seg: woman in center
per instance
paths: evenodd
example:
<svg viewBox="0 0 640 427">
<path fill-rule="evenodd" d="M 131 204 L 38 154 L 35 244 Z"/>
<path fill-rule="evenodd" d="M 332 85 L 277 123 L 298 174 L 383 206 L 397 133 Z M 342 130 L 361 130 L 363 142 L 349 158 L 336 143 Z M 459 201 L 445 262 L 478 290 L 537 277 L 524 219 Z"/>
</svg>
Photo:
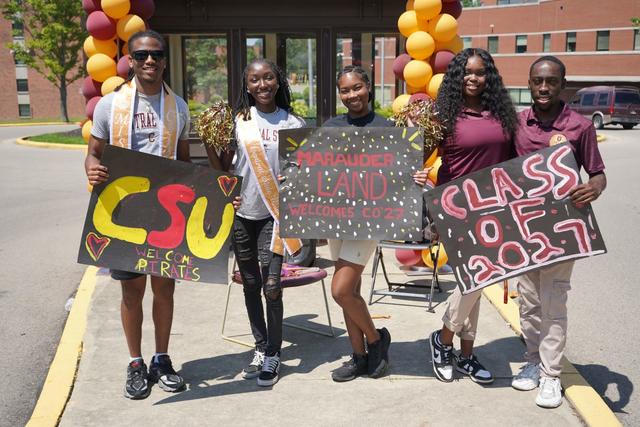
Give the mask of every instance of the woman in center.
<svg viewBox="0 0 640 427">
<path fill-rule="evenodd" d="M 391 340 L 389 332 L 386 328 L 376 329 L 364 299 L 361 295 L 361 276 L 364 268 L 377 246 L 378 241 L 364 240 L 328 240 L 331 259 L 335 261 L 335 269 L 331 286 L 333 299 L 342 307 L 346 326 L 353 352 L 351 359 L 332 373 L 332 380 L 339 382 L 349 381 L 366 374 L 371 378 L 381 377 L 386 371 L 389 363 L 388 352 Z M 371 94 L 369 77 L 361 67 L 348 65 L 337 76 L 337 86 L 341 100 L 348 111 L 325 122 L 322 127 L 394 127 L 393 123 L 372 111 L 370 107 Z M 421 186 L 426 183 L 426 172 L 420 171 L 414 174 L 414 181 Z"/>
</svg>

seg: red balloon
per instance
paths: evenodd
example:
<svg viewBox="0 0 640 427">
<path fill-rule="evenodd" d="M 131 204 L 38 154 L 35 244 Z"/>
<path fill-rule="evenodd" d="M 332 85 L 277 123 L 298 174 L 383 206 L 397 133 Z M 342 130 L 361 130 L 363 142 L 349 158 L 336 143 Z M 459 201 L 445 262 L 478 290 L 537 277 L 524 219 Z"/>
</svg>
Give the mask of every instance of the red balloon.
<svg viewBox="0 0 640 427">
<path fill-rule="evenodd" d="M 100 100 L 103 97 L 99 96 L 95 96 L 88 101 L 86 105 L 85 111 L 87 116 L 90 120 L 93 120 L 93 116 L 95 108 L 97 104 Z"/>
<path fill-rule="evenodd" d="M 436 51 L 431 57 L 430 60 L 430 64 L 432 68 L 434 74 L 445 73 L 449 64 L 455 56 L 453 52 L 446 50 Z"/>
<path fill-rule="evenodd" d="M 117 64 L 117 75 L 121 77 L 126 79 L 128 77 L 130 68 L 129 63 L 129 55 L 126 55 L 121 57 Z"/>
<path fill-rule="evenodd" d="M 419 92 L 414 94 L 410 97 L 409 102 L 410 103 L 421 100 L 431 100 L 430 96 L 424 93 Z"/>
<path fill-rule="evenodd" d="M 101 10 L 101 1 L 99 0 L 82 0 L 82 6 L 86 13 L 89 14 L 95 11 L 97 11 Z"/>
<path fill-rule="evenodd" d="M 404 80 L 403 71 L 407 63 L 408 63 L 412 60 L 411 56 L 406 53 L 402 53 L 394 61 L 392 67 L 393 72 L 397 79 L 401 79 Z"/>
<path fill-rule="evenodd" d="M 461 14 L 463 9 L 462 5 L 459 1 L 455 0 L 453 1 L 447 2 L 443 2 L 442 7 L 441 13 L 446 13 L 452 16 L 457 19 Z"/>
<path fill-rule="evenodd" d="M 102 83 L 94 80 L 89 76 L 83 80 L 81 91 L 83 95 L 86 99 L 88 101 L 93 98 L 101 95 L 101 89 Z"/>
<path fill-rule="evenodd" d="M 129 14 L 139 15 L 143 20 L 147 20 L 154 14 L 155 10 L 155 5 L 154 0 L 131 0 L 130 5 L 130 9 Z"/>
<path fill-rule="evenodd" d="M 88 32 L 94 37 L 101 40 L 111 40 L 116 34 L 116 22 L 101 11 L 94 11 L 88 16 L 86 25 Z"/>
<path fill-rule="evenodd" d="M 415 265 L 420 262 L 422 258 L 421 251 L 417 250 L 403 249 L 396 249 L 395 254 L 397 261 L 402 265 L 407 266 L 411 266 Z"/>
</svg>

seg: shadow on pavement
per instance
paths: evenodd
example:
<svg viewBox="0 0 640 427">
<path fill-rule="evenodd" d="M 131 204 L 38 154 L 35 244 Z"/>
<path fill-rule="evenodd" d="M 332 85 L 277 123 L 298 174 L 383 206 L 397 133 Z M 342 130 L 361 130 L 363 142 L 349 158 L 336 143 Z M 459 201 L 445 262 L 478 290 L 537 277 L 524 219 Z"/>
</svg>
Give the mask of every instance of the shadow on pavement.
<svg viewBox="0 0 640 427">
<path fill-rule="evenodd" d="M 610 370 L 605 366 L 594 364 L 583 365 L 573 364 L 580 374 L 589 379 L 589 383 L 602 398 L 612 411 L 619 413 L 627 413 L 624 409 L 630 401 L 630 398 L 633 393 L 634 386 L 627 376 Z M 616 386 L 618 399 L 614 401 L 604 393 L 612 386 Z M 614 391 L 613 396 L 617 395 Z"/>
</svg>

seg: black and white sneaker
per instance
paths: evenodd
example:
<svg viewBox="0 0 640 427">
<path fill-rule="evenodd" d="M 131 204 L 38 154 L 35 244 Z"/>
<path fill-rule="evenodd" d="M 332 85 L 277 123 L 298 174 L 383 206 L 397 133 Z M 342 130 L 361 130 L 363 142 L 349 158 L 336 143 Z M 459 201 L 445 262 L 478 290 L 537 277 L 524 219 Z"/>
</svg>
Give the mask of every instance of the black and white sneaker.
<svg viewBox="0 0 640 427">
<path fill-rule="evenodd" d="M 256 383 L 260 386 L 266 387 L 271 386 L 277 383 L 279 379 L 280 359 L 280 355 L 281 354 L 277 353 L 272 356 L 265 356 L 261 371 L 259 375 Z"/>
<path fill-rule="evenodd" d="M 378 329 L 378 331 L 380 338 L 377 342 L 367 345 L 368 349 L 368 376 L 371 378 L 377 378 L 383 376 L 387 369 L 389 362 L 388 355 L 391 339 L 389 331 L 386 328 Z"/>
<path fill-rule="evenodd" d="M 491 384 L 494 380 L 492 374 L 480 363 L 476 357 L 472 354 L 469 358 L 464 358 L 461 356 L 456 356 L 456 370 L 461 373 L 470 377 L 471 380 L 477 383 L 484 384 Z"/>
<path fill-rule="evenodd" d="M 359 376 L 367 375 L 368 371 L 368 358 L 366 354 L 362 355 L 356 354 L 354 353 L 349 361 L 345 362 L 343 365 L 332 372 L 332 380 L 338 382 L 343 382 L 350 381 Z"/>
<path fill-rule="evenodd" d="M 124 390 L 124 396 L 134 400 L 143 399 L 149 396 L 151 389 L 148 383 L 148 378 L 147 368 L 142 359 L 137 359 L 129 363 L 127 370 L 127 377 Z"/>
<path fill-rule="evenodd" d="M 242 376 L 245 379 L 251 379 L 256 377 L 260 375 L 264 361 L 265 357 L 265 353 L 260 349 L 256 347 L 253 357 L 252 361 L 243 369 Z"/>
<path fill-rule="evenodd" d="M 168 355 L 161 355 L 156 360 L 151 363 L 149 370 L 149 381 L 153 383 L 157 383 L 162 390 L 169 392 L 175 392 L 182 391 L 185 387 L 184 379 L 173 369 L 171 360 Z"/>
<path fill-rule="evenodd" d="M 430 337 L 430 345 L 432 364 L 434 373 L 437 379 L 444 382 L 453 382 L 453 346 L 448 346 L 441 344 L 439 336 L 440 332 L 439 330 L 433 332 Z"/>
</svg>

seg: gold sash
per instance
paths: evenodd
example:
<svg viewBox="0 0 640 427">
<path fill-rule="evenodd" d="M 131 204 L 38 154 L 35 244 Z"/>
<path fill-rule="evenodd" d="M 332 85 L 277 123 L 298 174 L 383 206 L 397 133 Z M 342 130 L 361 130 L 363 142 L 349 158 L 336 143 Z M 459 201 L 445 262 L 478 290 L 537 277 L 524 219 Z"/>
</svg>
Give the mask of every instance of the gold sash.
<svg viewBox="0 0 640 427">
<path fill-rule="evenodd" d="M 114 95 L 111 111 L 111 121 L 110 144 L 124 148 L 131 149 L 132 128 L 134 116 L 133 111 L 135 103 L 136 92 L 137 94 L 135 79 L 125 84 Z M 162 116 L 159 119 L 159 128 L 161 153 L 162 157 L 176 159 L 177 142 L 179 136 L 178 131 L 179 118 L 176 97 L 170 88 L 163 82 L 164 90 L 161 91 L 160 107 Z"/>
<path fill-rule="evenodd" d="M 274 219 L 274 228 L 271 243 L 271 251 L 278 254 L 283 255 L 285 247 L 289 254 L 293 254 L 299 251 L 302 247 L 302 242 L 298 239 L 289 238 L 283 239 L 279 237 L 279 191 L 276 178 L 268 163 L 258 125 L 254 114 L 252 114 L 250 120 L 243 120 L 239 115 L 236 122 L 236 126 L 239 143 L 243 144 L 249 160 L 249 164 L 252 171 L 257 178 L 259 190 L 263 201 Z"/>
</svg>

